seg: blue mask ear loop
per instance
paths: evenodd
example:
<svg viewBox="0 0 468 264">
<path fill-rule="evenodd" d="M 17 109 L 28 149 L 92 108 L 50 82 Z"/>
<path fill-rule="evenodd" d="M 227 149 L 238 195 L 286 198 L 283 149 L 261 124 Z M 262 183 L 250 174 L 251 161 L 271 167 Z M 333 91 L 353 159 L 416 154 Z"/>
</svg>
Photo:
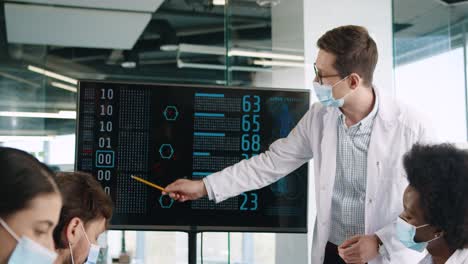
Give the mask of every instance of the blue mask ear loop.
<svg viewBox="0 0 468 264">
<path fill-rule="evenodd" d="M 85 236 L 85 237 L 89 244 L 89 246 L 90 248 L 92 244 L 89 239 L 82 223 L 80 223 L 81 228 Z"/>
<path fill-rule="evenodd" d="M 429 243 L 442 237 L 442 235 L 434 235 L 436 236 L 432 239 L 426 242 L 426 243 L 430 244 Z"/>
<path fill-rule="evenodd" d="M 69 246 L 70 252 L 72 263 L 72 264 L 76 264 L 74 262 L 74 258 L 72 250 L 72 247 L 70 242 L 68 242 Z M 87 240 L 89 244 L 89 240 L 86 233 L 84 228 L 81 222 L 80 221 L 80 225 L 84 233 L 86 240 L 87 238 Z"/>
<path fill-rule="evenodd" d="M 350 75 L 347 76 L 333 85 L 332 88 L 332 90 L 335 86 L 349 78 Z M 353 92 L 353 90 L 350 91 L 341 98 L 340 99 L 336 99 L 334 100 L 339 100 L 343 99 Z M 333 91 L 332 94 L 332 96 L 334 99 L 333 95 Z"/>
<path fill-rule="evenodd" d="M 2 225 L 9 234 L 10 234 L 18 243 L 20 239 L 16 234 L 6 223 L 1 217 L 0 219 L 0 225 Z"/>
<path fill-rule="evenodd" d="M 88 258 L 93 244 L 90 241 L 88 237 L 84 227 L 82 223 L 80 223 L 81 229 L 82 229 L 86 239 L 88 242 L 89 245 Z M 72 264 L 74 264 L 73 262 Z"/>
<path fill-rule="evenodd" d="M 74 258 L 72 250 L 72 246 L 71 246 L 70 242 L 68 242 L 70 251 L 71 258 L 72 264 L 74 264 Z"/>
<path fill-rule="evenodd" d="M 425 224 L 417 227 L 414 228 L 417 229 L 422 228 L 428 226 L 429 226 L 429 224 Z"/>
<path fill-rule="evenodd" d="M 437 235 L 437 233 L 434 238 L 428 241 L 424 242 L 421 243 L 429 243 L 442 237 L 442 235 L 441 234 Z M 420 228 L 425 228 L 423 227 L 429 226 L 429 224 L 425 224 L 417 227 L 415 227 L 416 230 Z M 413 239 L 414 241 L 414 238 Z"/>
<path fill-rule="evenodd" d="M 349 76 L 349 75 L 339 81 L 332 85 L 332 88 L 339 84 L 340 83 L 346 80 Z"/>
</svg>

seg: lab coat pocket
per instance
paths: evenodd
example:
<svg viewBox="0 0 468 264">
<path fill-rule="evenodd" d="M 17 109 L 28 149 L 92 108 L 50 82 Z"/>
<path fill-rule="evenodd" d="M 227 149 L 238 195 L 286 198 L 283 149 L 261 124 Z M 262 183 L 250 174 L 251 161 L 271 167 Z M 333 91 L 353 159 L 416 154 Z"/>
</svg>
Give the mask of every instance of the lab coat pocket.
<svg viewBox="0 0 468 264">
<path fill-rule="evenodd" d="M 403 165 L 398 162 L 377 162 L 378 178 L 379 182 L 386 185 L 389 184 L 396 185 L 397 188 L 400 188 L 406 184 L 407 184 L 406 174 L 405 173 L 402 166 Z"/>
<path fill-rule="evenodd" d="M 386 216 L 387 219 L 390 220 L 397 217 L 403 210 L 402 204 L 404 191 L 408 183 L 402 167 L 400 163 L 394 162 L 377 162 L 378 176 L 378 180 L 377 193 L 379 197 L 377 197 L 380 203 L 381 208 L 385 208 L 381 213 Z"/>
</svg>

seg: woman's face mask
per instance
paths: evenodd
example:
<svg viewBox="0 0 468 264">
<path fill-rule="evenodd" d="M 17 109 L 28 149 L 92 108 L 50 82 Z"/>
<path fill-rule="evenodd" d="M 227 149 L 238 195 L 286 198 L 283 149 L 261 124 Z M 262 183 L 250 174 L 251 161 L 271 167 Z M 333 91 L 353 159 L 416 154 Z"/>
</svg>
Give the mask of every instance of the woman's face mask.
<svg viewBox="0 0 468 264">
<path fill-rule="evenodd" d="M 400 217 L 398 217 L 396 224 L 396 230 L 398 239 L 408 248 L 421 252 L 426 248 L 429 243 L 441 237 L 442 236 L 437 236 L 434 238 L 428 241 L 424 242 L 415 242 L 414 237 L 415 239 L 416 231 L 417 229 L 422 228 L 429 226 L 429 224 L 427 224 L 416 227 L 410 224 L 404 220 Z"/>
<path fill-rule="evenodd" d="M 26 237 L 18 237 L 16 233 L 0 218 L 0 224 L 17 242 L 16 246 L 8 261 L 9 264 L 31 263 L 38 264 L 50 264 L 54 263 L 55 259 L 57 258 L 57 254 L 36 242 Z"/>
</svg>

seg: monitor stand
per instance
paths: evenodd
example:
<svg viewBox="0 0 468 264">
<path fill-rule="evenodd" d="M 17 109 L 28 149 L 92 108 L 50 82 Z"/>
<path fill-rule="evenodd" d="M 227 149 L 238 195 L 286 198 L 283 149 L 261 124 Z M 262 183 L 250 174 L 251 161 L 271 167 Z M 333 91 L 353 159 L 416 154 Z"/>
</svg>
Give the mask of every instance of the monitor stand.
<svg viewBox="0 0 468 264">
<path fill-rule="evenodd" d="M 198 232 L 194 229 L 187 232 L 188 234 L 188 264 L 196 264 L 197 262 L 197 236 Z"/>
</svg>

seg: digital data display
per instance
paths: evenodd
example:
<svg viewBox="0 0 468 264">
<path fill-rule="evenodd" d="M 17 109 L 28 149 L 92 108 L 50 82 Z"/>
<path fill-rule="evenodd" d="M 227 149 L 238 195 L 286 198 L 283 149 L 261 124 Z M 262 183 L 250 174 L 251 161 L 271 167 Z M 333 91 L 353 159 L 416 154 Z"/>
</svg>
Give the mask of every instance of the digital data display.
<svg viewBox="0 0 468 264">
<path fill-rule="evenodd" d="M 196 201 L 181 203 L 174 201 L 157 190 L 132 179 L 133 175 L 164 187 L 180 178 L 199 179 L 267 150 L 270 144 L 279 138 L 286 137 L 309 108 L 309 92 L 305 90 L 216 87 L 181 85 L 80 81 L 77 125 L 76 170 L 92 173 L 97 179 L 114 202 L 114 213 L 110 227 L 116 229 L 232 231 L 307 232 L 307 197 L 308 169 L 306 164 L 277 182 L 261 189 L 245 193 L 217 204 L 205 198 Z"/>
</svg>

